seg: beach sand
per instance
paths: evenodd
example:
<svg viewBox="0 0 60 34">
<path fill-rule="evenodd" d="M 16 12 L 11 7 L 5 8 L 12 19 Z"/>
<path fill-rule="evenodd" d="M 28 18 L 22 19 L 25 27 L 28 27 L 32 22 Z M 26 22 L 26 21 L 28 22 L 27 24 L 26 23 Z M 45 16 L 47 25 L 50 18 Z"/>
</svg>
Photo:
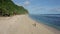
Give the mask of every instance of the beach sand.
<svg viewBox="0 0 60 34">
<path fill-rule="evenodd" d="M 48 26 L 41 23 L 38 23 L 30 18 L 29 17 L 28 15 L 15 15 L 17 16 L 7 17 L 0 17 L 0 34 L 60 34 L 60 31 L 57 30 L 53 28 Z"/>
</svg>

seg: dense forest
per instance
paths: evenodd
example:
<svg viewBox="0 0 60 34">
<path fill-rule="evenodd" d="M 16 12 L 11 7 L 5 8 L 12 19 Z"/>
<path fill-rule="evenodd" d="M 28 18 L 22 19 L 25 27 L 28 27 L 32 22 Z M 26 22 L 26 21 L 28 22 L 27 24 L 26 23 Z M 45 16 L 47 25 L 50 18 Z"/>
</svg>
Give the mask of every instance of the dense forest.
<svg viewBox="0 0 60 34">
<path fill-rule="evenodd" d="M 24 6 L 19 6 L 15 4 L 10 0 L 0 0 L 0 16 L 8 16 L 17 15 L 24 14 L 28 14 L 28 10 L 23 7 Z"/>
</svg>

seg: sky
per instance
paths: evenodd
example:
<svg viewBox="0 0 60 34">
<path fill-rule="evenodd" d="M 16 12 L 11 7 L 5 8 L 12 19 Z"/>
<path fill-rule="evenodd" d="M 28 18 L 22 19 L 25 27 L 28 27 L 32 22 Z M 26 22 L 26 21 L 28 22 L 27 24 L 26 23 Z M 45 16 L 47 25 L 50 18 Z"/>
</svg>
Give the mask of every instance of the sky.
<svg viewBox="0 0 60 34">
<path fill-rule="evenodd" d="M 60 0 L 11 0 L 17 5 L 22 6 L 28 10 L 30 14 L 60 14 Z"/>
</svg>

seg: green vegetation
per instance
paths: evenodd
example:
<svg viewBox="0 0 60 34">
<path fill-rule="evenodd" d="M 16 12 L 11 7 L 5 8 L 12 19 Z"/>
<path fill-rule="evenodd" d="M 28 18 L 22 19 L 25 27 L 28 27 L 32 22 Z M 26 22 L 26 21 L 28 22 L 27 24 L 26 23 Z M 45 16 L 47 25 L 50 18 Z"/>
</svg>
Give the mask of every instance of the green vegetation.
<svg viewBox="0 0 60 34">
<path fill-rule="evenodd" d="M 29 12 L 22 6 L 18 6 L 14 4 L 11 0 L 0 0 L 0 16 L 6 16 L 17 15 L 23 14 L 27 14 Z"/>
</svg>

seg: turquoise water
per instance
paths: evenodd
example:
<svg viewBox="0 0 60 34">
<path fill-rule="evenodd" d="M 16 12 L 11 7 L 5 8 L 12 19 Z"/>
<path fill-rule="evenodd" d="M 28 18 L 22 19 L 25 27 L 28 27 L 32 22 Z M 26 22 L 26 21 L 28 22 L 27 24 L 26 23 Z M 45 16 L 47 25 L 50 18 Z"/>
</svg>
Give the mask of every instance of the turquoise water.
<svg viewBox="0 0 60 34">
<path fill-rule="evenodd" d="M 60 30 L 60 14 L 46 14 L 34 15 L 31 14 L 30 17 L 35 20 L 39 22 L 43 22 L 42 23 L 55 28 L 59 30 Z"/>
</svg>

